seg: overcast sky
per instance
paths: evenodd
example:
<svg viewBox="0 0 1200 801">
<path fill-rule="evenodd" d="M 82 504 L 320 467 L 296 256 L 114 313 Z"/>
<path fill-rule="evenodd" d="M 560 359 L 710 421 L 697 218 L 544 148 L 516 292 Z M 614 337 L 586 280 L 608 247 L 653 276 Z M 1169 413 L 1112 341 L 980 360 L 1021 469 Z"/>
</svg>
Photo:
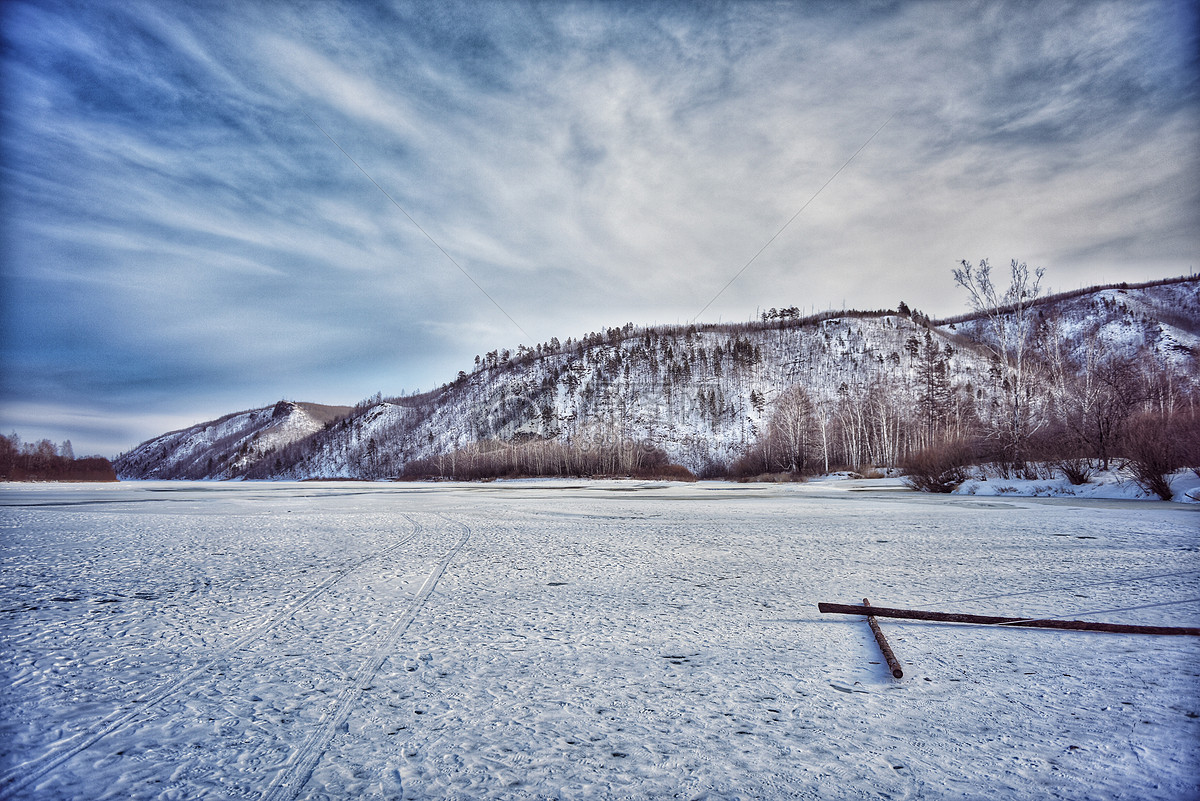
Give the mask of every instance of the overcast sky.
<svg viewBox="0 0 1200 801">
<path fill-rule="evenodd" d="M 159 432 L 285 398 L 340 404 L 442 384 L 489 350 L 578 335 L 611 325 L 690 321 L 832 176 L 837 176 L 699 319 L 746 320 L 770 306 L 881 308 L 905 302 L 936 316 L 966 309 L 949 271 L 961 259 L 1044 266 L 1052 289 L 1183 275 L 1200 266 L 1200 107 L 1196 4 L 1167 2 L 689 3 L 360 3 L 5 0 L 2 15 L 2 374 L 0 428 L 30 438 L 72 439 L 77 451 L 114 455 Z"/>
</svg>

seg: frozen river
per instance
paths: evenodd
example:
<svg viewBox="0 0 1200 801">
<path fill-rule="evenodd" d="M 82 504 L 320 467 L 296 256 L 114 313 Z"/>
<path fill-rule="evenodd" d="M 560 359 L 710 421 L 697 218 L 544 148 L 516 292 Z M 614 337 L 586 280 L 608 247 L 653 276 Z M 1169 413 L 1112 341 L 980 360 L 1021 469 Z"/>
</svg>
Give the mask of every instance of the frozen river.
<svg viewBox="0 0 1200 801">
<path fill-rule="evenodd" d="M 827 485 L 660 484 L 643 482 L 514 482 L 479 485 L 243 483 L 0 486 L 0 611 L 5 689 L 0 717 L 0 799 L 593 798 L 1090 798 L 1175 799 L 1200 797 L 1200 639 L 880 621 L 906 672 L 893 680 L 862 618 L 818 614 L 819 600 L 1029 617 L 1051 616 L 1178 626 L 1200 626 L 1200 510 L 1155 502 L 1101 502 L 928 496 Z"/>
</svg>

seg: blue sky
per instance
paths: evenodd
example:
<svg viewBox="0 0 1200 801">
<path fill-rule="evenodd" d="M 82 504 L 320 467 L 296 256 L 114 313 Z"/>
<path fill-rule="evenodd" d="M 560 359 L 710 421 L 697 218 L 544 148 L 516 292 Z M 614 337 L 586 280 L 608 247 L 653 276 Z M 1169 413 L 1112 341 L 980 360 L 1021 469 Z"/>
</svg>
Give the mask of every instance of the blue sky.
<svg viewBox="0 0 1200 801">
<path fill-rule="evenodd" d="M 1167 2 L 927 3 L 544 3 L 62 2 L 9 0 L 0 7 L 2 26 L 0 428 L 32 438 L 72 439 L 77 451 L 113 455 L 165 430 L 286 398 L 338 404 L 441 384 L 488 350 L 576 335 L 615 324 L 689 321 L 882 124 L 877 136 L 702 316 L 705 321 L 750 319 L 760 307 L 892 307 L 901 300 L 936 315 L 965 309 L 949 273 L 958 259 L 1022 260 L 1045 267 L 1052 288 L 1172 276 L 1194 271 L 1200 242 L 1200 107 L 1196 4 Z M 321 131 L 326 131 L 456 263 L 452 263 Z"/>
</svg>

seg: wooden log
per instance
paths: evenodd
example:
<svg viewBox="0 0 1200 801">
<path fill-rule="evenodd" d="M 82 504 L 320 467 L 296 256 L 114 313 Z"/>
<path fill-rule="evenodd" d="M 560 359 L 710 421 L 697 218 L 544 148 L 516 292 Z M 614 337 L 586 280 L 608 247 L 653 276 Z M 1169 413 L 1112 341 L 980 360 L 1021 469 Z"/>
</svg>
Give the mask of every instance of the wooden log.
<svg viewBox="0 0 1200 801">
<path fill-rule="evenodd" d="M 1117 624 L 1082 621 L 1050 619 L 1031 619 L 935 612 L 871 606 L 862 606 L 826 603 L 818 603 L 819 612 L 834 614 L 870 615 L 890 618 L 986 625 L 994 625 L 1117 633 L 1200 636 L 1200 628 Z"/>
<path fill-rule="evenodd" d="M 875 616 L 868 611 L 867 621 L 894 677 L 898 679 L 903 677 L 903 671 L 888 642 L 882 632 L 876 620 Z M 873 609 L 870 604 L 868 599 L 864 598 L 863 605 L 869 609 Z"/>
</svg>

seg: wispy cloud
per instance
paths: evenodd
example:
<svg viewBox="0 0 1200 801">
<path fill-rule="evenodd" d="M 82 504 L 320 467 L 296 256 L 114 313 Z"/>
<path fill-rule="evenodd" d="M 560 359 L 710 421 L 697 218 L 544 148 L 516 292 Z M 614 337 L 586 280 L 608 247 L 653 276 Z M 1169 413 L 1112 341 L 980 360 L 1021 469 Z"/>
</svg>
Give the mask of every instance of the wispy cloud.
<svg viewBox="0 0 1200 801">
<path fill-rule="evenodd" d="M 933 312 L 960 308 L 947 272 L 957 258 L 1021 258 L 1044 265 L 1055 286 L 1154 277 L 1192 269 L 1200 239 L 1198 75 L 1195 4 L 1168 2 L 813 4 L 544 3 L 392 4 L 79 3 L 36 0 L 3 8 L 3 421 L 8 426 L 37 426 L 32 407 L 171 410 L 210 415 L 287 396 L 337 402 L 445 381 L 479 352 L 517 344 L 521 334 L 310 123 L 310 114 L 535 338 L 564 337 L 614 323 L 689 320 L 886 118 L 893 121 L 704 316 L 745 319 L 759 306 L 893 305 L 901 299 Z M 138 437 L 156 433 L 150 417 Z"/>
</svg>

